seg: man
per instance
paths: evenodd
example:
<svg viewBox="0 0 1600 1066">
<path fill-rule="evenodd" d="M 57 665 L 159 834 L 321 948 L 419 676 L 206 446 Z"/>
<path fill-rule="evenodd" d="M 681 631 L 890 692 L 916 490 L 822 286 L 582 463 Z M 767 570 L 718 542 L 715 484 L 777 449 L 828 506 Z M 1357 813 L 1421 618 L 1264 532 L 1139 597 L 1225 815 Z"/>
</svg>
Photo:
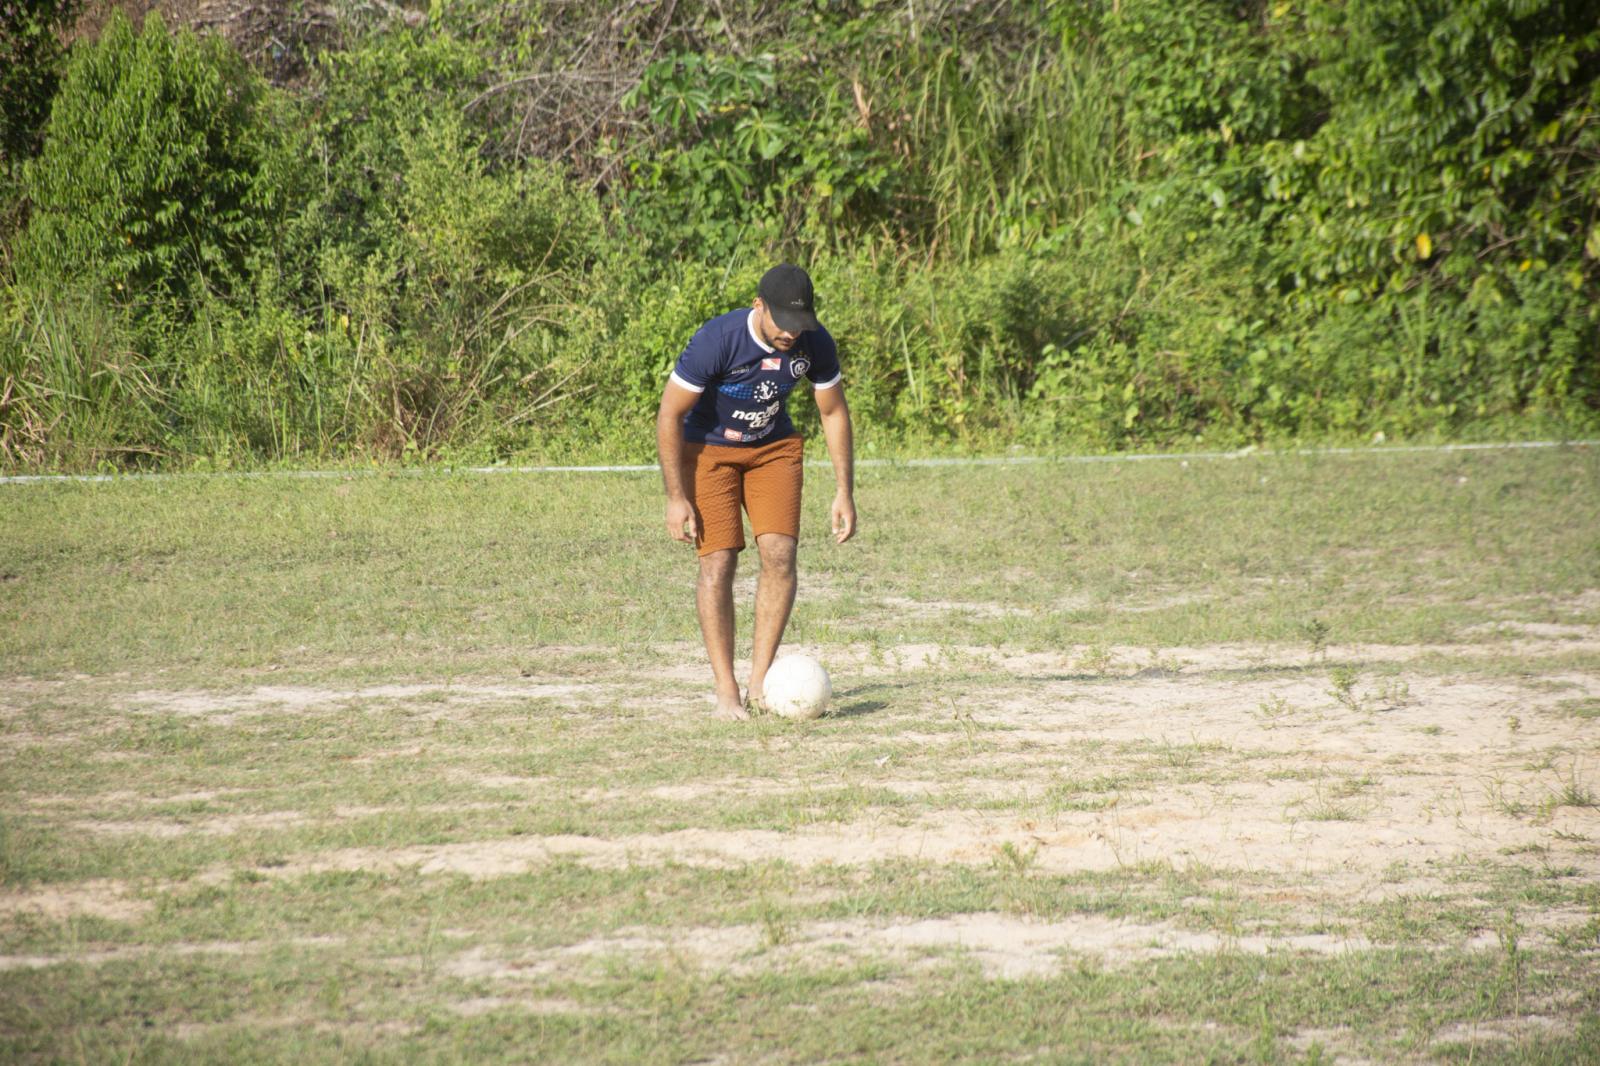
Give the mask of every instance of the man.
<svg viewBox="0 0 1600 1066">
<path fill-rule="evenodd" d="M 853 439 L 835 342 L 815 316 L 813 284 L 803 269 L 783 263 L 764 274 L 752 305 L 711 319 L 689 341 L 666 384 L 658 412 L 656 441 L 666 494 L 666 526 L 671 537 L 698 547 L 697 611 L 715 682 L 717 718 L 747 719 L 749 707 L 762 708 L 763 684 L 790 615 L 796 591 L 795 553 L 799 529 L 803 460 L 802 443 L 784 407 L 788 393 L 804 378 L 811 381 L 837 483 L 830 516 L 834 538 L 841 545 L 855 533 L 857 519 L 853 497 Z M 733 582 L 739 553 L 745 547 L 741 503 L 748 514 L 761 560 L 756 596 L 753 645 L 747 697 L 742 700 L 733 669 L 734 631 Z"/>
</svg>

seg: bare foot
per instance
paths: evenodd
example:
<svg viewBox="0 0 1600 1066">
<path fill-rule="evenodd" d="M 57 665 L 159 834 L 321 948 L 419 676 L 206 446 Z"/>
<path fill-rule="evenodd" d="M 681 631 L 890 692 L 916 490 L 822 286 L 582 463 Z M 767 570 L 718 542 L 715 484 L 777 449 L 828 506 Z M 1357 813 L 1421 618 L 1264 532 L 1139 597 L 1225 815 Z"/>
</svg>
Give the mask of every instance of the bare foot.
<svg viewBox="0 0 1600 1066">
<path fill-rule="evenodd" d="M 713 713 L 713 717 L 718 720 L 729 721 L 748 720 L 751 716 L 742 702 L 735 693 L 731 698 L 719 695 Z"/>
<path fill-rule="evenodd" d="M 746 694 L 745 703 L 746 708 L 757 713 L 766 713 L 768 709 L 766 706 L 761 690 L 752 687 Z"/>
</svg>

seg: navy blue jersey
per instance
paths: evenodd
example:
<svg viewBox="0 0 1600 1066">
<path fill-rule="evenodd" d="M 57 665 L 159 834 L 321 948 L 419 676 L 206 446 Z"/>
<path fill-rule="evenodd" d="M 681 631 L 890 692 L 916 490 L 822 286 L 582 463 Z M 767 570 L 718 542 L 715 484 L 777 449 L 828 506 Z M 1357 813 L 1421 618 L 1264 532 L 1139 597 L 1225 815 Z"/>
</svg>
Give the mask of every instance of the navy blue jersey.
<svg viewBox="0 0 1600 1066">
<path fill-rule="evenodd" d="M 775 441 L 796 432 L 785 408 L 785 399 L 802 377 L 810 381 L 817 390 L 838 386 L 841 376 L 836 344 L 824 328 L 803 332 L 789 353 L 765 345 L 756 334 L 752 309 L 740 309 L 715 317 L 698 330 L 678 359 L 670 378 L 675 384 L 701 395 L 684 419 L 684 434 L 686 442 L 740 446 Z"/>
</svg>

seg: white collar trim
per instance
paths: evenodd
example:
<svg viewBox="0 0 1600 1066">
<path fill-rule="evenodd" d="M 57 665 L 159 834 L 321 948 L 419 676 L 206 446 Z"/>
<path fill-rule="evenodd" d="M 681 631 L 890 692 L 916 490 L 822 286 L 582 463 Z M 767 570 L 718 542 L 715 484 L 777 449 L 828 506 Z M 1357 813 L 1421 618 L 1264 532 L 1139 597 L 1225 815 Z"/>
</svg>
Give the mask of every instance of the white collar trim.
<svg viewBox="0 0 1600 1066">
<path fill-rule="evenodd" d="M 752 307 L 747 317 L 747 328 L 751 337 L 760 348 L 768 354 L 772 353 L 775 349 L 764 342 L 759 335 L 756 329 L 754 322 L 755 311 Z"/>
</svg>

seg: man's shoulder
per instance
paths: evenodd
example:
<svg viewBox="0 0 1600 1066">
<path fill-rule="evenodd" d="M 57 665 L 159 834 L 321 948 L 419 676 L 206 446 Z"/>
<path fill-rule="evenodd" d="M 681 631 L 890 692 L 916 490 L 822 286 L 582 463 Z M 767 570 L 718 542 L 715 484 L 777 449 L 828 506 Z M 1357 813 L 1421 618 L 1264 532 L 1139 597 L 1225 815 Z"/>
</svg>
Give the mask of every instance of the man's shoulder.
<svg viewBox="0 0 1600 1066">
<path fill-rule="evenodd" d="M 834 338 L 820 323 L 816 329 L 806 331 L 802 336 L 800 347 L 820 370 L 823 366 L 835 366 L 839 360 L 838 348 Z"/>
<path fill-rule="evenodd" d="M 807 331 L 803 336 L 807 343 L 813 345 L 818 349 L 833 351 L 837 349 L 837 345 L 831 333 L 819 323 L 816 329 Z"/>
<path fill-rule="evenodd" d="M 711 336 L 736 338 L 739 334 L 748 332 L 747 320 L 750 308 L 737 308 L 711 318 L 702 327 L 702 332 Z"/>
<path fill-rule="evenodd" d="M 713 374 L 725 369 L 730 362 L 736 360 L 740 347 L 740 335 L 746 328 L 744 324 L 745 312 L 736 310 L 715 317 L 707 321 L 697 330 L 680 359 L 679 367 L 692 367 L 702 374 Z"/>
<path fill-rule="evenodd" d="M 751 335 L 749 323 L 750 308 L 739 308 L 711 318 L 702 328 L 702 335 L 708 349 L 714 350 L 726 369 L 750 361 L 761 354 L 761 350 L 755 343 Z"/>
</svg>

